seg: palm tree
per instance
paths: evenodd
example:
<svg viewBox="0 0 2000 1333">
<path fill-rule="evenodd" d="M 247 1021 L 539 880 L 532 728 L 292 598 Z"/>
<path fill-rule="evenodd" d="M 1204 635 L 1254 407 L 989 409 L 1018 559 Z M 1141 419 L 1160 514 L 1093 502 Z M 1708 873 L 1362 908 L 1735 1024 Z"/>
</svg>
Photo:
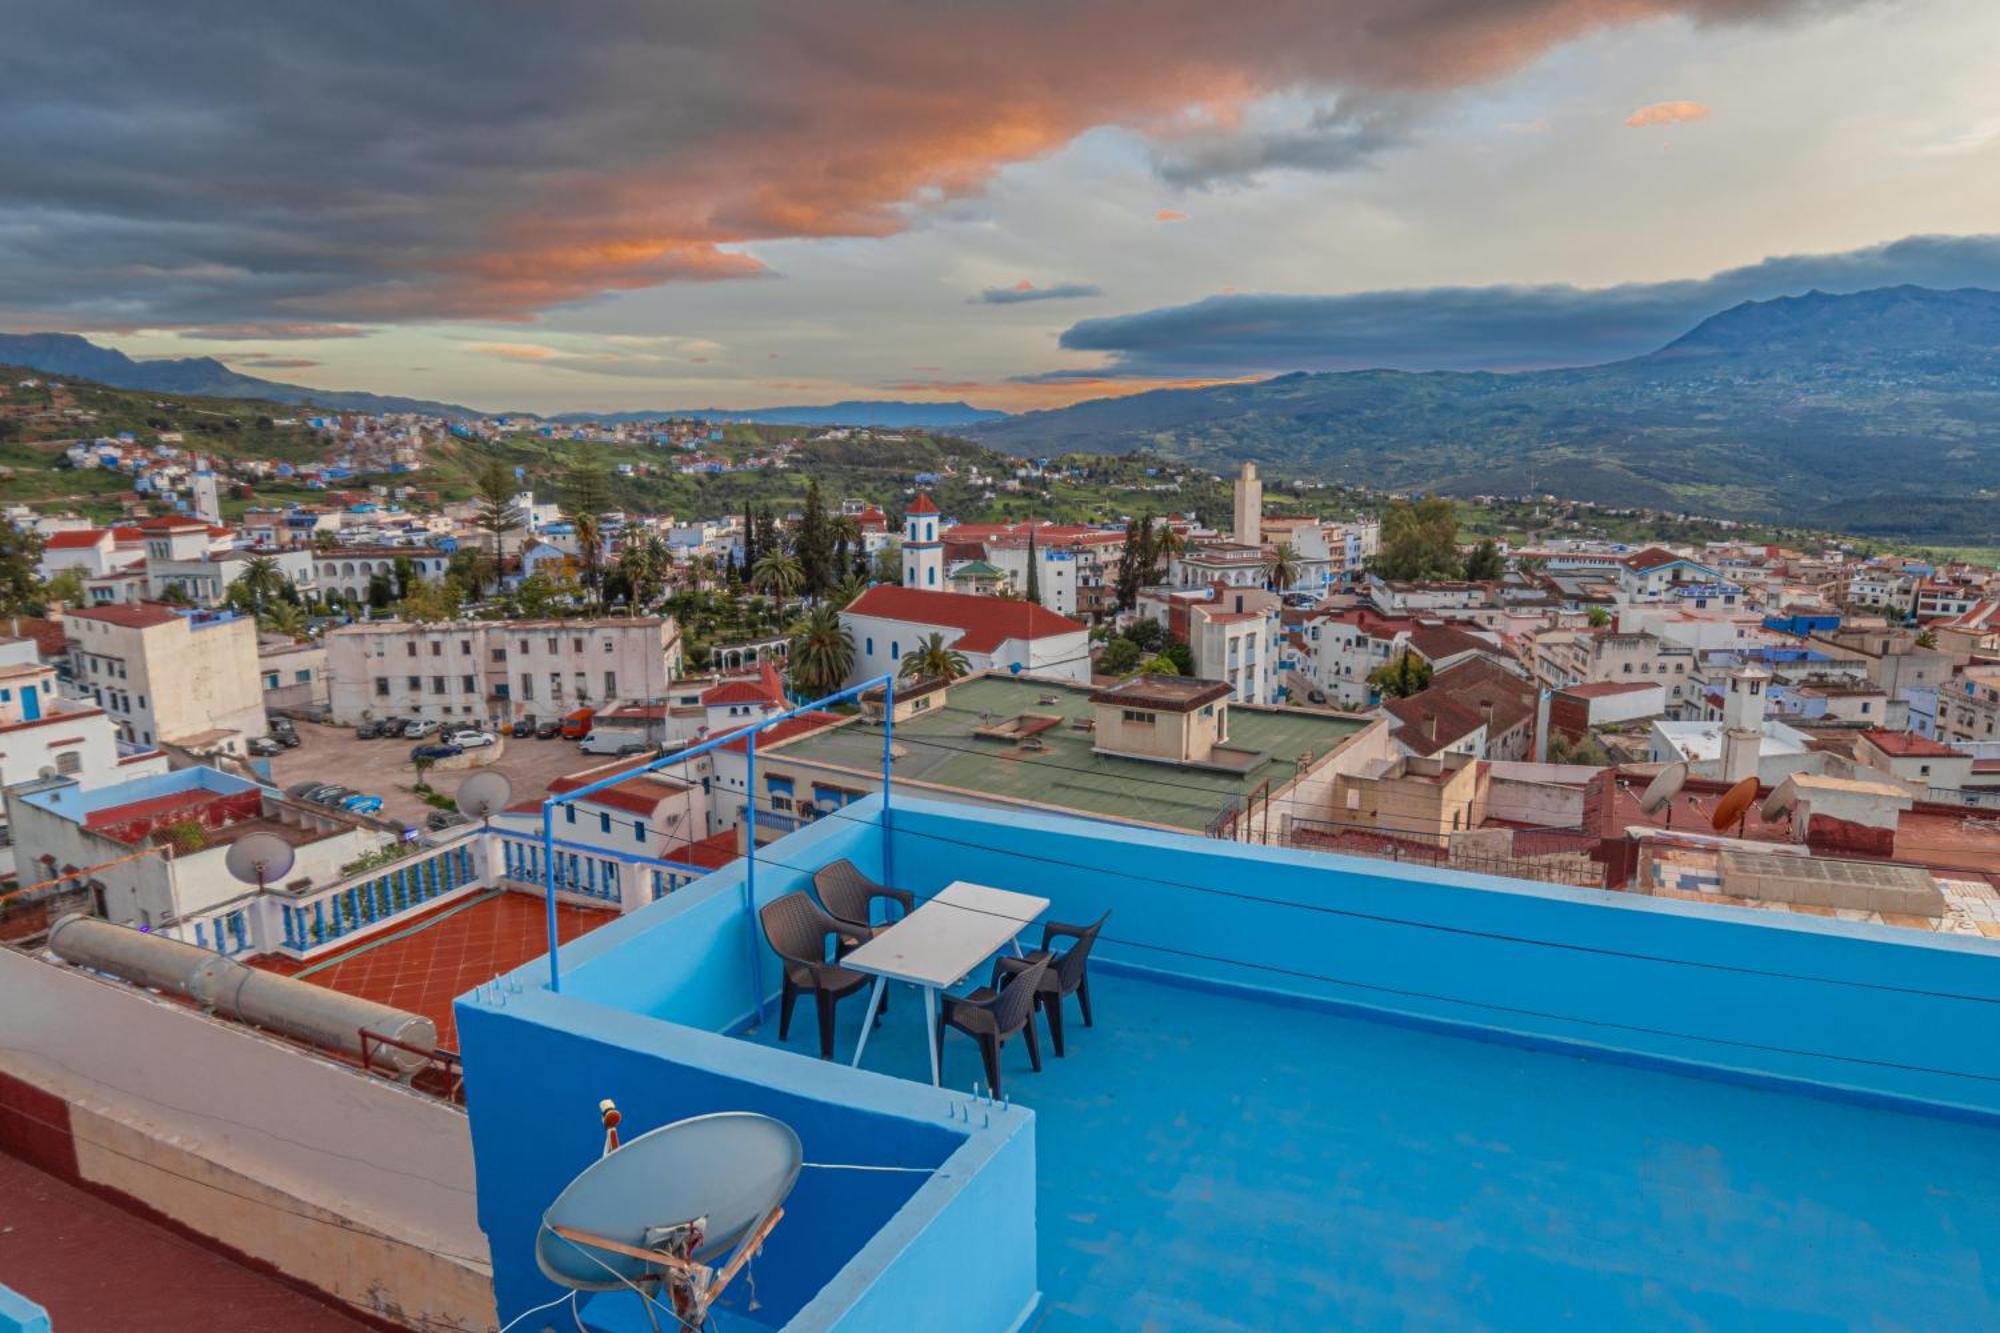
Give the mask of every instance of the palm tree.
<svg viewBox="0 0 2000 1333">
<path fill-rule="evenodd" d="M 752 572 L 751 581 L 753 588 L 774 597 L 781 616 L 786 599 L 796 593 L 803 584 L 804 573 L 797 556 L 777 548 L 760 557 Z"/>
<path fill-rule="evenodd" d="M 295 638 L 303 637 L 307 630 L 307 617 L 302 607 L 280 597 L 269 605 L 258 617 L 259 626 L 267 630 Z"/>
<path fill-rule="evenodd" d="M 578 546 L 578 562 L 580 579 L 595 606 L 601 596 L 603 569 L 603 539 L 599 517 L 595 512 L 584 511 L 577 514 L 572 523 Z"/>
<path fill-rule="evenodd" d="M 672 560 L 671 552 L 656 532 L 649 530 L 626 539 L 619 551 L 618 567 L 631 589 L 632 606 L 635 611 L 647 607 L 663 588 Z"/>
<path fill-rule="evenodd" d="M 1282 542 L 1277 544 L 1263 562 L 1262 571 L 1267 585 L 1282 591 L 1288 589 L 1299 580 L 1303 571 L 1303 561 L 1291 544 Z"/>
<path fill-rule="evenodd" d="M 1172 526 L 1166 518 L 1162 517 L 1158 522 L 1158 526 L 1152 532 L 1150 545 L 1155 557 L 1172 557 L 1185 549 L 1186 541 L 1184 534 Z"/>
<path fill-rule="evenodd" d="M 836 607 L 843 608 L 850 604 L 867 590 L 867 583 L 857 575 L 849 573 L 829 592 L 829 601 Z"/>
<path fill-rule="evenodd" d="M 967 675 L 970 670 L 969 662 L 964 654 L 945 644 L 942 633 L 934 632 L 902 659 L 899 676 L 911 678 L 953 680 Z"/>
<path fill-rule="evenodd" d="M 504 534 L 521 529 L 526 524 L 526 517 L 515 502 L 515 479 L 497 459 L 489 462 L 477 480 L 475 498 L 475 524 L 492 536 L 492 572 L 496 582 L 502 568 Z"/>
<path fill-rule="evenodd" d="M 799 690 L 810 697 L 820 697 L 838 690 L 852 671 L 855 660 L 855 647 L 852 635 L 842 622 L 837 609 L 830 602 L 821 602 L 810 609 L 805 616 L 793 625 L 789 653 L 791 675 Z"/>
<path fill-rule="evenodd" d="M 263 607 L 281 599 L 287 586 L 287 580 L 275 556 L 257 555 L 247 561 L 242 572 L 235 581 L 243 586 L 243 590 L 254 606 Z"/>
</svg>

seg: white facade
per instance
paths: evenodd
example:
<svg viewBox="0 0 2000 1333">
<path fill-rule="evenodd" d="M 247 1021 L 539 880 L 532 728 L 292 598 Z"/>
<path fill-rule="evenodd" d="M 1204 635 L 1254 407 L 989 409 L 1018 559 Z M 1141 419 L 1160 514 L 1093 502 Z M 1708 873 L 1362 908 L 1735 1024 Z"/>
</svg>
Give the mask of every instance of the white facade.
<svg viewBox="0 0 2000 1333">
<path fill-rule="evenodd" d="M 442 721 L 558 715 L 580 707 L 603 708 L 661 700 L 681 670 L 681 643 L 677 625 L 670 617 L 608 620 L 457 622 L 434 624 L 374 622 L 341 627 L 326 635 L 330 707 L 335 722 L 348 725 L 386 717 L 425 717 Z"/>
<path fill-rule="evenodd" d="M 944 566 L 942 546 L 938 537 L 939 514 L 927 498 L 920 496 L 906 515 L 901 554 L 903 587 L 932 591 L 942 590 L 944 586 Z"/>
<path fill-rule="evenodd" d="M 904 655 L 915 650 L 933 633 L 965 656 L 971 671 L 991 670 L 1050 675 L 1087 683 L 1090 673 L 1087 625 L 1030 603 L 996 598 L 877 586 L 841 612 L 841 622 L 853 637 L 856 659 L 849 683 L 900 672 Z"/>
<path fill-rule="evenodd" d="M 84 608 L 71 613 L 64 622 L 73 635 L 72 676 L 78 688 L 86 689 L 117 725 L 124 740 L 142 745 L 174 744 L 198 751 L 242 752 L 246 741 L 266 731 L 254 620 L 226 612 L 179 614 L 152 604 Z"/>
</svg>

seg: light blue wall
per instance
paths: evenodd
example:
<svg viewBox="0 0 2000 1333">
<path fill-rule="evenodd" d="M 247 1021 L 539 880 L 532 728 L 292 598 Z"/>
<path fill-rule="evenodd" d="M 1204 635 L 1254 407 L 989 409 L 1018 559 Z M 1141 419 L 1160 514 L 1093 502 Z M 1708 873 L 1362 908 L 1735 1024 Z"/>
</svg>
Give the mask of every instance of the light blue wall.
<svg viewBox="0 0 2000 1333">
<path fill-rule="evenodd" d="M 922 1085 L 722 1036 L 754 1009 L 743 899 L 747 865 L 742 861 L 563 948 L 564 990 L 550 994 L 543 960 L 457 1002 L 475 1158 L 480 1222 L 491 1243 L 496 1297 L 503 1321 L 558 1294 L 533 1263 L 533 1242 L 543 1208 L 601 1149 L 596 1103 L 607 1096 L 620 1104 L 628 1134 L 716 1110 L 751 1110 L 778 1117 L 800 1133 L 808 1162 L 922 1167 L 937 1173 L 805 1170 L 756 1272 L 760 1310 L 753 1319 L 734 1298 L 726 1327 L 899 1328 L 1009 1329 L 1018 1325 L 1035 1303 L 1033 1115 L 1019 1107 L 982 1109 L 976 1128 L 962 1119 L 965 1099 Z M 805 866 L 845 855 L 879 871 L 875 829 L 835 819 L 784 840 L 785 859 Z M 756 894 L 760 903 L 803 882 L 805 874 L 759 863 Z M 604 1311 L 601 1297 L 591 1319 L 623 1328 L 627 1313 Z M 774 959 L 765 956 L 763 983 L 774 992 L 779 980 Z"/>
<path fill-rule="evenodd" d="M 1051 919 L 1082 923 L 1114 910 L 1095 959 L 1174 975 L 1658 1059 L 2000 1114 L 2000 943 L 1687 903 L 1549 886 L 1135 830 L 1118 834 L 1078 821 L 898 798 L 891 823 L 897 884 L 925 896 L 960 878 L 1049 896 Z"/>
<path fill-rule="evenodd" d="M 0 1286 L 0 1333 L 50 1333 L 51 1321 L 42 1307 L 4 1286 Z"/>
</svg>

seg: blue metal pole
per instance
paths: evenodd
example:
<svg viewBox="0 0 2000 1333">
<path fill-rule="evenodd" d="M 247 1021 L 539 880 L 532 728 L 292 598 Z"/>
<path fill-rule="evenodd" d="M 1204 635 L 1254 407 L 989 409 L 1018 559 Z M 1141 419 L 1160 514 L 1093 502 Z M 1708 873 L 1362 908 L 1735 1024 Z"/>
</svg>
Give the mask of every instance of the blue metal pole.
<svg viewBox="0 0 2000 1333">
<path fill-rule="evenodd" d="M 882 765 L 882 799 L 880 821 L 882 844 L 883 879 L 888 885 L 894 886 L 893 857 L 890 829 L 893 746 L 894 677 L 886 677 L 884 687 L 884 739 Z"/>
<path fill-rule="evenodd" d="M 560 992 L 560 976 L 558 954 L 558 922 L 553 867 L 553 800 L 545 800 L 542 807 L 542 854 L 546 909 L 550 979 L 549 985 L 552 992 Z"/>
<path fill-rule="evenodd" d="M 765 1001 L 761 978 L 761 950 L 758 943 L 758 927 L 756 893 L 757 833 L 756 788 L 756 757 L 757 731 L 753 728 L 747 737 L 746 794 L 747 844 L 744 882 L 746 937 L 749 949 L 757 1022 L 760 1027 L 765 1019 Z"/>
</svg>

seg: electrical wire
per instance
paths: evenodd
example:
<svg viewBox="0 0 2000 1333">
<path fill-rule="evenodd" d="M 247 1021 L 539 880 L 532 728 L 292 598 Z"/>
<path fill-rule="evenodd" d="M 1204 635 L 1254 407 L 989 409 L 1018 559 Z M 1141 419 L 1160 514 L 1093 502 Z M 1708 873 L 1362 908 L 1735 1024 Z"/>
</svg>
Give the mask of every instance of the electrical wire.
<svg viewBox="0 0 2000 1333">
<path fill-rule="evenodd" d="M 579 1292 L 573 1289 L 553 1300 L 521 1312 L 506 1324 L 501 1326 L 497 1333 L 507 1333 L 528 1317 L 567 1302 L 571 1307 L 572 1316 L 579 1330 L 588 1333 L 581 1321 L 576 1303 Z"/>
</svg>

